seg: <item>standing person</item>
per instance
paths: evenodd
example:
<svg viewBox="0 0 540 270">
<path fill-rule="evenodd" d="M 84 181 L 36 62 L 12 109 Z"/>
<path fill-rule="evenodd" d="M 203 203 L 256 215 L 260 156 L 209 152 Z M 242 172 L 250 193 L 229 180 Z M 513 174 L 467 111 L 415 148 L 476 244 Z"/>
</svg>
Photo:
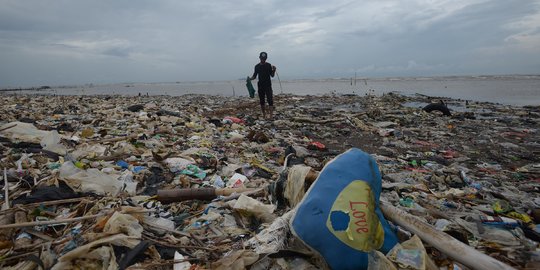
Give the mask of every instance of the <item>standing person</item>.
<svg viewBox="0 0 540 270">
<path fill-rule="evenodd" d="M 273 102 L 273 93 L 271 83 L 271 77 L 274 77 L 277 68 L 266 61 L 267 57 L 267 52 L 261 52 L 259 56 L 260 62 L 254 67 L 254 71 L 253 76 L 249 79 L 254 80 L 258 74 L 259 79 L 257 84 L 258 88 L 258 92 L 263 118 L 266 118 L 266 113 L 267 111 L 271 119 L 273 114 L 274 109 Z M 265 98 L 268 103 L 268 110 L 266 110 L 266 103 Z"/>
</svg>

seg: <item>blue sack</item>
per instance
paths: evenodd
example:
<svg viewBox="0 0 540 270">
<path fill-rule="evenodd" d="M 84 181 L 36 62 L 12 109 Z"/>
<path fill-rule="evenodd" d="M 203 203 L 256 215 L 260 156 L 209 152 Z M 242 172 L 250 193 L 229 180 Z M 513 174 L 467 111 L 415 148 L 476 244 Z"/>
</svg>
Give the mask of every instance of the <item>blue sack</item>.
<svg viewBox="0 0 540 270">
<path fill-rule="evenodd" d="M 307 245 L 321 254 L 332 269 L 368 269 L 368 253 L 373 250 L 378 250 L 386 254 L 397 242 L 397 238 L 379 209 L 379 199 L 382 186 L 380 172 L 374 159 L 366 153 L 358 149 L 353 148 L 335 158 L 325 166 L 298 206 L 297 210 L 290 223 L 293 234 L 299 238 Z"/>
</svg>

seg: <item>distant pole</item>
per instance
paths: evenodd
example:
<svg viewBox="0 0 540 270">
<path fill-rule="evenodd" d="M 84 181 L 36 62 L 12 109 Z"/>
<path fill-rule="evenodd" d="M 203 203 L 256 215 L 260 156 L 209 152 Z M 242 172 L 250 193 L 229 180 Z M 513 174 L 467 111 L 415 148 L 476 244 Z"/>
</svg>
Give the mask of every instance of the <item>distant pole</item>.
<svg viewBox="0 0 540 270">
<path fill-rule="evenodd" d="M 235 96 L 235 90 L 234 85 L 230 85 L 232 86 L 233 96 L 234 98 Z"/>
<path fill-rule="evenodd" d="M 277 74 L 278 81 L 280 85 L 281 94 L 283 94 L 283 90 L 282 85 L 280 80 L 279 75 L 276 70 L 276 76 Z"/>
<path fill-rule="evenodd" d="M 356 86 L 357 74 L 357 72 L 355 72 L 354 83 L 355 87 Z"/>
</svg>

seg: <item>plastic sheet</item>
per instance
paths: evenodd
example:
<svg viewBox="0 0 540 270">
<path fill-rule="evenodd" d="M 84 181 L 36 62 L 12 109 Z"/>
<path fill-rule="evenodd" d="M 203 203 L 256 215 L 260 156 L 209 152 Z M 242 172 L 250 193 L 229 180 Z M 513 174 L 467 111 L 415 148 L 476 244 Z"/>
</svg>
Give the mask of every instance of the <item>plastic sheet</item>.
<svg viewBox="0 0 540 270">
<path fill-rule="evenodd" d="M 37 129 L 33 124 L 20 122 L 11 122 L 0 126 L 0 135 L 7 137 L 13 140 L 27 142 L 36 143 L 40 143 L 50 132 Z"/>
<path fill-rule="evenodd" d="M 60 179 L 64 180 L 73 190 L 84 192 L 92 192 L 103 195 L 108 194 L 114 196 L 125 190 L 129 194 L 133 194 L 136 192 L 133 184 L 122 182 L 117 179 L 121 176 L 117 175 L 103 173 L 96 169 L 92 169 L 84 170 L 76 167 L 72 162 L 69 161 L 64 163 L 60 169 Z"/>
</svg>

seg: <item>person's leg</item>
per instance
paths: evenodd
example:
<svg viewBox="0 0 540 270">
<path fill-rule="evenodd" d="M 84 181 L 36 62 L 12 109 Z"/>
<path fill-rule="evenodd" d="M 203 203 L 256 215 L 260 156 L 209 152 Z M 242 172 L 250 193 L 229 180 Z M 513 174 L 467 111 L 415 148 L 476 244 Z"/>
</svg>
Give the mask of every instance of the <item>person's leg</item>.
<svg viewBox="0 0 540 270">
<path fill-rule="evenodd" d="M 269 105 L 268 109 L 269 113 L 269 117 L 272 118 L 273 116 L 274 109 L 273 98 L 273 90 L 271 86 L 269 87 L 268 87 L 266 92 L 267 96 L 268 103 Z"/>
<path fill-rule="evenodd" d="M 264 88 L 259 86 L 258 89 L 258 93 L 261 109 L 263 118 L 266 118 L 265 101 L 265 93 Z"/>
</svg>

